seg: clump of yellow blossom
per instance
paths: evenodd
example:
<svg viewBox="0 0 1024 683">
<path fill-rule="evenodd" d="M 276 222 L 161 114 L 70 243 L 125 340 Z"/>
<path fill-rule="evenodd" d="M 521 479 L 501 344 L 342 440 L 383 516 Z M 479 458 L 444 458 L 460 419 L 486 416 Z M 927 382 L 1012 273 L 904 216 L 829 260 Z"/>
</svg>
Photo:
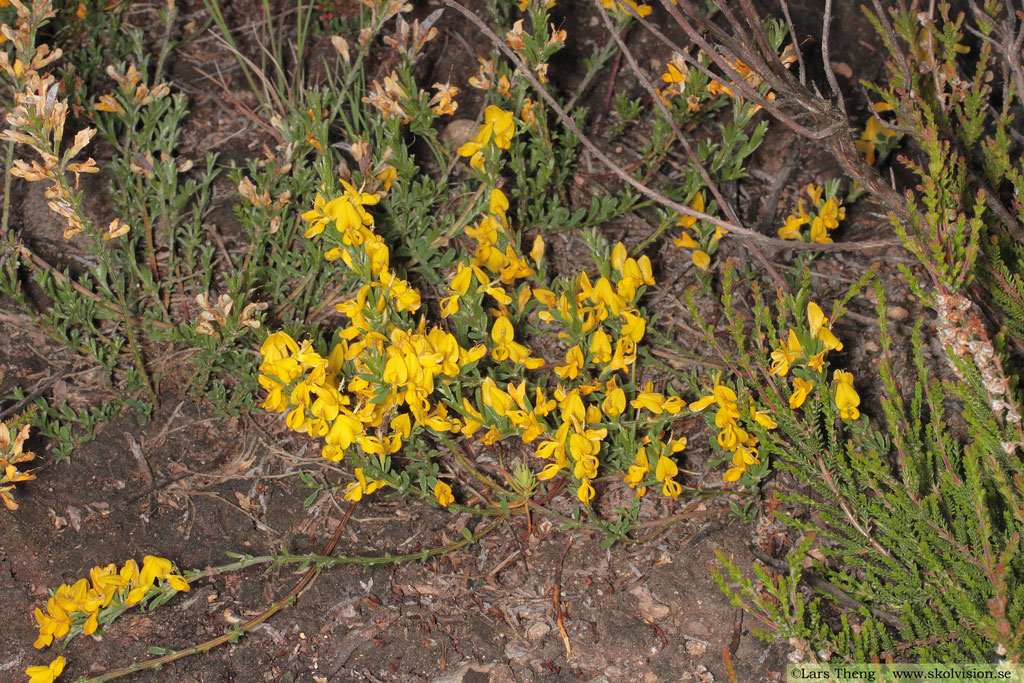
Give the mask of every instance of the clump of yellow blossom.
<svg viewBox="0 0 1024 683">
<path fill-rule="evenodd" d="M 877 157 L 878 149 L 888 150 L 893 143 L 899 136 L 898 132 L 885 124 L 876 114 L 892 110 L 893 106 L 885 101 L 873 105 L 875 113 L 868 120 L 862 133 L 856 143 L 857 148 L 864 155 L 868 164 L 873 165 Z"/>
<path fill-rule="evenodd" d="M 703 271 L 709 270 L 711 262 L 711 257 L 715 252 L 721 239 L 729 232 L 719 226 L 697 229 L 698 220 L 695 216 L 681 215 L 675 223 L 682 228 L 680 237 L 673 240 L 674 245 L 692 250 L 691 259 L 694 266 Z M 689 208 L 695 211 L 703 213 L 706 209 L 704 196 L 702 191 L 698 191 L 689 202 Z M 697 235 L 691 235 L 690 230 L 694 231 Z"/>
<path fill-rule="evenodd" d="M 828 184 L 832 193 L 823 200 L 822 195 L 826 188 L 809 183 L 805 189 L 811 201 L 812 213 L 808 214 L 804 206 L 803 199 L 799 199 L 797 212 L 789 215 L 782 227 L 778 229 L 779 239 L 789 239 L 824 244 L 833 242 L 828 232 L 838 227 L 840 221 L 845 219 L 845 209 L 834 194 L 835 183 Z M 801 227 L 810 225 L 810 230 L 805 233 Z"/>
<path fill-rule="evenodd" d="M 62 674 L 66 661 L 63 656 L 59 656 L 51 661 L 49 665 L 28 667 L 25 672 L 29 677 L 28 683 L 51 683 Z"/>
<path fill-rule="evenodd" d="M 470 165 L 475 168 L 482 168 L 484 159 L 483 150 L 491 143 L 499 149 L 509 149 L 511 145 L 511 140 L 515 133 L 515 121 L 512 113 L 493 105 L 486 107 L 484 123 L 477 131 L 473 139 L 462 145 L 457 151 L 459 156 L 470 157 Z"/>
<path fill-rule="evenodd" d="M 601 0 L 601 4 L 607 9 L 612 11 L 615 14 L 619 14 L 632 16 L 635 14 L 641 17 L 646 17 L 651 14 L 652 9 L 649 5 L 637 3 L 635 0 Z"/>
<path fill-rule="evenodd" d="M 637 303 L 647 287 L 656 284 L 648 256 L 632 257 L 620 242 L 603 257 L 602 275 L 593 280 L 585 271 L 573 278 L 557 278 L 548 288 L 527 283 L 543 265 L 545 241 L 537 235 L 527 256 L 522 251 L 508 197 L 489 172 L 478 195 L 486 197 L 485 207 L 462 230 L 476 245 L 448 272 L 447 295 L 440 300 L 440 314 L 456 332 L 469 326 L 484 343 L 466 349 L 453 333 L 412 316 L 421 312 L 420 294 L 391 268 L 389 248 L 375 230 L 371 207 L 381 199 L 377 193 L 344 182 L 334 194 L 322 189 L 305 215 L 308 237 L 331 242 L 325 258 L 342 262 L 361 284 L 351 298 L 335 306 L 350 322 L 337 331 L 333 345 L 321 350 L 280 330 L 268 336 L 262 346 L 259 383 L 267 393 L 262 407 L 284 414 L 287 427 L 323 439 L 322 456 L 336 462 L 354 448 L 354 479 L 345 490 L 346 499 L 358 500 L 388 486 L 401 487 L 402 475 L 394 472 L 391 457 L 423 432 L 446 439 L 458 436 L 488 445 L 512 436 L 532 446 L 540 480 L 569 476 L 580 503 L 591 504 L 604 453 L 619 445 L 607 439 L 615 422 L 648 422 L 650 434 L 661 434 L 671 418 L 687 406 L 681 398 L 656 391 L 649 383 L 638 391 L 630 378 L 648 322 Z M 663 442 L 643 435 L 651 466 L 633 469 L 626 482 L 640 493 L 657 481 L 664 495 L 674 498 L 682 493 L 676 456 L 685 446 L 685 437 Z M 517 124 L 511 113 L 493 105 L 486 110 L 484 124 L 458 152 L 479 169 L 490 148 L 509 149 Z M 546 359 L 532 351 L 522 331 L 534 319 L 542 330 L 550 325 L 563 347 L 557 359 Z M 453 488 L 430 466 L 419 468 L 420 487 L 444 507 L 455 502 Z M 359 147 L 361 175 L 367 177 L 369 150 Z"/>
<path fill-rule="evenodd" d="M 16 483 L 31 480 L 35 478 L 32 474 L 19 470 L 18 465 L 34 459 L 36 454 L 24 450 L 24 444 L 28 437 L 30 426 L 26 424 L 17 428 L 0 421 L 0 498 L 8 510 L 16 510 L 18 506 L 11 493 Z"/>
<path fill-rule="evenodd" d="M 731 454 L 731 466 L 723 476 L 723 482 L 736 482 L 751 465 L 759 464 L 758 439 L 741 425 L 740 418 L 744 416 L 735 390 L 721 382 L 720 376 L 716 376 L 711 392 L 689 405 L 689 409 L 694 412 L 701 412 L 713 405 L 717 406 L 714 421 L 715 426 L 719 430 L 716 438 L 718 445 L 725 451 Z M 748 417 L 765 429 L 772 430 L 778 425 L 768 414 L 751 406 L 746 410 Z"/>
<path fill-rule="evenodd" d="M 821 307 L 813 301 L 807 307 L 808 332 L 790 329 L 785 343 L 771 353 L 770 374 L 784 378 L 793 367 L 800 367 L 800 374 L 794 376 L 792 392 L 789 399 L 790 408 L 795 409 L 803 405 L 815 388 L 814 377 L 825 377 L 825 355 L 831 351 L 841 351 L 844 344 L 833 334 Z M 858 408 L 860 399 L 853 387 L 853 376 L 849 372 L 838 370 L 834 373 L 835 402 L 843 419 L 856 420 L 860 415 Z"/>
<path fill-rule="evenodd" d="M 89 579 L 83 578 L 71 585 L 63 584 L 56 589 L 46 603 L 46 612 L 36 607 L 34 614 L 38 627 L 38 636 L 34 644 L 38 650 L 49 646 L 55 638 L 63 638 L 73 626 L 81 625 L 83 634 L 90 635 L 98 629 L 101 611 L 116 601 L 118 605 L 131 606 L 140 603 L 150 591 L 154 590 L 154 582 L 161 581 L 161 588 L 187 592 L 190 588 L 184 577 L 174 571 L 174 563 L 164 558 L 148 555 L 144 557 L 141 571 L 134 560 L 128 560 L 119 572 L 114 564 L 92 568 Z"/>
</svg>

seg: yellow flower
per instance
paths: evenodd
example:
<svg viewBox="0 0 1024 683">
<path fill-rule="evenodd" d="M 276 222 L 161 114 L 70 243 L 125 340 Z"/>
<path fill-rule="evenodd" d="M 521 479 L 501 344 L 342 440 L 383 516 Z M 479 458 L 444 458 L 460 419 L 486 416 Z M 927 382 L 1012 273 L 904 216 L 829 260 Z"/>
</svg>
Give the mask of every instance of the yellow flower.
<svg viewBox="0 0 1024 683">
<path fill-rule="evenodd" d="M 692 252 L 691 260 L 694 266 L 702 270 L 708 270 L 710 265 L 710 256 L 704 251 L 699 249 Z"/>
<path fill-rule="evenodd" d="M 819 217 L 823 222 L 826 229 L 833 229 L 838 227 L 838 221 L 845 219 L 845 207 L 841 207 L 837 199 L 834 196 L 825 202 L 819 209 Z"/>
<path fill-rule="evenodd" d="M 584 505 L 588 505 L 595 495 L 595 491 L 589 479 L 582 479 L 577 491 L 577 497 Z"/>
<path fill-rule="evenodd" d="M 664 394 L 653 391 L 653 383 L 648 381 L 644 388 L 643 392 L 639 393 L 636 398 L 630 404 L 637 409 L 644 408 L 657 415 L 663 414 L 663 404 L 665 400 Z"/>
<path fill-rule="evenodd" d="M 589 350 L 593 357 L 593 362 L 599 364 L 605 364 L 611 361 L 612 357 L 612 351 L 611 340 L 608 334 L 602 330 L 596 330 L 592 336 Z"/>
<path fill-rule="evenodd" d="M 668 83 L 685 84 L 687 77 L 687 69 L 684 62 L 682 70 L 674 61 L 670 61 L 666 66 L 666 72 L 660 77 L 664 82 Z"/>
<path fill-rule="evenodd" d="M 827 321 L 821 308 L 814 302 L 809 302 L 807 309 L 807 315 L 811 333 L 816 338 L 821 341 L 827 350 L 843 350 L 842 342 L 836 338 L 827 325 Z"/>
<path fill-rule="evenodd" d="M 822 310 L 819 305 L 814 302 L 809 302 L 807 308 L 807 316 L 812 336 L 817 337 L 819 332 L 825 325 L 826 319 Z"/>
<path fill-rule="evenodd" d="M 727 470 L 723 477 L 723 481 L 728 482 L 737 481 L 747 469 L 751 465 L 759 463 L 758 455 L 756 449 L 740 446 L 734 452 L 732 460 L 732 467 Z"/>
<path fill-rule="evenodd" d="M 634 460 L 634 464 L 630 466 L 623 480 L 631 487 L 635 489 L 637 497 L 642 497 L 646 491 L 646 487 L 640 485 L 651 470 L 645 447 L 641 446 L 638 450 Z"/>
<path fill-rule="evenodd" d="M 471 157 L 470 165 L 476 168 L 481 168 L 483 163 L 483 155 L 481 151 L 486 145 L 493 141 L 495 146 L 502 149 L 510 149 L 511 139 L 515 134 L 515 121 L 511 112 L 505 111 L 494 105 L 490 105 L 486 108 L 484 123 L 477 132 L 474 139 L 462 145 L 457 151 L 459 156 Z"/>
<path fill-rule="evenodd" d="M 853 386 L 854 379 L 852 373 L 840 370 L 836 370 L 834 374 L 835 390 L 835 401 L 837 406 L 840 410 L 840 414 L 843 419 L 852 420 L 857 420 L 860 415 L 858 407 L 860 403 L 860 398 Z"/>
<path fill-rule="evenodd" d="M 454 497 L 450 486 L 446 483 L 438 480 L 433 489 L 434 495 L 438 503 L 443 507 L 447 507 L 450 503 L 454 502 Z"/>
<path fill-rule="evenodd" d="M 623 413 L 626 406 L 626 398 L 624 390 L 618 386 L 614 376 L 609 381 L 605 396 L 602 402 L 601 408 L 609 418 L 613 418 Z"/>
<path fill-rule="evenodd" d="M 543 258 L 545 251 L 545 243 L 541 235 L 537 235 L 534 240 L 531 250 L 529 254 L 532 260 L 539 265 Z"/>
<path fill-rule="evenodd" d="M 643 285 L 655 285 L 650 259 L 644 254 L 639 259 L 627 258 L 618 269 L 622 274 L 622 278 L 617 285 L 617 292 L 623 299 L 630 301 L 634 299 L 637 289 Z"/>
<path fill-rule="evenodd" d="M 702 191 L 698 192 L 689 203 L 689 208 L 697 212 L 704 213 L 705 209 L 705 203 Z M 685 228 L 692 228 L 696 223 L 698 219 L 696 217 L 687 215 L 681 215 L 679 219 L 676 221 L 676 225 Z"/>
<path fill-rule="evenodd" d="M 681 492 L 681 486 L 673 479 L 679 472 L 678 465 L 670 458 L 661 454 L 655 472 L 656 477 L 658 481 L 663 483 L 662 494 L 675 499 Z"/>
<path fill-rule="evenodd" d="M 814 243 L 823 244 L 833 243 L 833 241 L 828 235 L 825 224 L 821 216 L 816 216 L 811 223 L 810 236 L 810 241 Z"/>
<path fill-rule="evenodd" d="M 773 420 L 767 412 L 759 411 L 752 405 L 750 407 L 750 416 L 759 424 L 766 429 L 771 430 L 777 428 L 778 426 L 777 422 Z"/>
<path fill-rule="evenodd" d="M 360 500 L 365 494 L 367 496 L 388 483 L 384 480 L 367 480 L 364 474 L 363 468 L 356 468 L 354 471 L 357 481 L 350 483 L 346 488 L 344 495 L 345 500 L 356 502 Z"/>
<path fill-rule="evenodd" d="M 898 136 L 898 132 L 886 126 L 876 116 L 872 115 L 859 139 L 856 143 L 856 147 L 864 154 L 869 165 L 874 164 L 876 157 L 876 146 L 885 144 L 891 139 Z M 890 111 L 893 107 L 887 103 L 883 102 L 874 105 L 875 112 Z"/>
<path fill-rule="evenodd" d="M 823 372 L 824 358 L 826 351 L 823 351 L 811 357 L 807 362 L 808 367 L 818 372 Z"/>
<path fill-rule="evenodd" d="M 735 406 L 737 399 L 735 391 L 726 385 L 720 383 L 720 375 L 716 375 L 714 385 L 711 393 L 690 404 L 689 409 L 694 412 L 700 412 L 712 404 L 716 403 L 723 408 Z M 738 408 L 735 412 L 735 417 L 739 417 Z"/>
<path fill-rule="evenodd" d="M 53 683 L 54 680 L 61 675 L 65 665 L 65 657 L 59 656 L 46 666 L 30 666 L 24 672 L 30 677 L 28 683 Z"/>
<path fill-rule="evenodd" d="M 789 214 L 783 227 L 778 230 L 778 237 L 781 239 L 792 239 L 797 240 L 801 238 L 800 228 L 808 223 L 810 219 L 803 206 L 802 199 L 798 201 L 798 214 Z"/>
<path fill-rule="evenodd" d="M 71 624 L 69 615 L 57 602 L 56 598 L 52 597 L 47 602 L 47 612 L 45 613 L 37 607 L 34 611 L 34 616 L 38 626 L 38 636 L 34 644 L 34 648 L 41 649 L 51 644 L 55 638 L 61 638 L 69 632 Z"/>
<path fill-rule="evenodd" d="M 769 374 L 777 375 L 782 378 L 788 373 L 790 366 L 803 352 L 802 347 L 794 331 L 790 329 L 786 345 L 779 349 L 772 352 L 771 357 L 772 361 Z"/>
<path fill-rule="evenodd" d="M 824 188 L 821 186 L 817 186 L 810 182 L 806 187 L 805 190 L 811 199 L 815 207 L 820 207 L 822 202 L 821 197 Z"/>
<path fill-rule="evenodd" d="M 623 324 L 621 330 L 623 338 L 617 341 L 617 346 L 615 356 L 621 355 L 618 344 L 621 344 L 625 339 L 633 344 L 632 349 L 623 349 L 623 353 L 634 354 L 635 359 L 635 344 L 640 342 L 644 338 L 646 327 L 646 320 L 634 310 L 627 310 L 622 313 L 622 318 Z"/>
<path fill-rule="evenodd" d="M 681 237 L 673 239 L 673 244 L 680 247 L 691 249 L 699 246 L 699 245 L 688 232 L 681 232 Z"/>
<path fill-rule="evenodd" d="M 560 377 L 571 380 L 577 378 L 582 369 L 585 361 L 583 353 L 578 345 L 574 345 L 566 352 L 565 357 L 566 365 L 555 366 L 554 371 Z"/>
<path fill-rule="evenodd" d="M 496 345 L 491 354 L 498 362 L 510 359 L 514 362 L 519 362 L 528 356 L 528 349 L 521 344 L 514 342 L 514 330 L 510 320 L 503 314 L 496 319 L 491 332 L 491 337 Z"/>
<path fill-rule="evenodd" d="M 260 352 L 263 357 L 265 363 L 272 363 L 295 354 L 299 351 L 299 346 L 287 333 L 280 331 L 271 334 L 267 337 L 262 346 Z"/>
<path fill-rule="evenodd" d="M 500 389 L 491 377 L 486 377 L 481 385 L 481 393 L 484 404 L 492 408 L 500 416 L 505 416 L 514 405 L 512 397 Z"/>
<path fill-rule="evenodd" d="M 813 383 L 798 377 L 794 377 L 793 384 L 794 390 L 789 399 L 789 408 L 795 409 L 801 406 L 805 401 L 814 387 Z"/>
</svg>

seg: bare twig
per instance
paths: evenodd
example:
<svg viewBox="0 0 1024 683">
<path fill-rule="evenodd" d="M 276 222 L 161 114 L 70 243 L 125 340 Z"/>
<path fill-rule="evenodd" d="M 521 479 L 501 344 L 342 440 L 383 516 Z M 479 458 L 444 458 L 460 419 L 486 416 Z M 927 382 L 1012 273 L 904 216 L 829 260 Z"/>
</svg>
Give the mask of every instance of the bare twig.
<svg viewBox="0 0 1024 683">
<path fill-rule="evenodd" d="M 844 97 L 840 88 L 830 61 L 830 50 L 829 46 L 830 36 L 830 29 L 832 17 L 832 4 L 833 0 L 826 0 L 825 4 L 823 20 L 821 53 L 826 76 L 837 102 L 839 109 L 845 113 L 846 109 Z"/>
<path fill-rule="evenodd" d="M 0 421 L 9 415 L 17 413 L 25 406 L 31 403 L 45 392 L 59 380 L 68 374 L 69 370 L 64 369 L 38 385 L 32 392 L 16 403 L 0 412 Z"/>
<path fill-rule="evenodd" d="M 146 483 L 147 487 L 151 487 L 153 483 L 153 472 L 137 439 L 130 432 L 125 432 L 124 434 L 130 450 L 137 461 Z"/>
<path fill-rule="evenodd" d="M 852 244 L 835 243 L 831 244 L 815 244 L 784 240 L 764 235 L 755 231 L 705 213 L 699 212 L 672 200 L 633 178 L 611 159 L 584 134 L 566 112 L 541 84 L 513 50 L 488 27 L 479 17 L 455 0 L 444 0 L 445 4 L 466 17 L 506 55 L 519 69 L 521 74 L 526 78 L 555 113 L 566 128 L 579 139 L 586 148 L 619 178 L 650 199 L 681 214 L 710 222 L 735 234 L 758 240 L 782 248 L 822 251 L 841 251 L 888 247 L 901 244 L 900 240 L 882 240 Z M 813 139 L 820 139 L 827 136 L 802 129 Z M 852 136 L 849 140 L 850 147 L 855 152 Z M 825 131 L 829 136 L 833 132 Z"/>
<path fill-rule="evenodd" d="M 801 574 L 801 578 L 809 585 L 816 589 L 829 594 L 840 604 L 849 609 L 867 608 L 876 618 L 893 627 L 902 631 L 905 627 L 902 621 L 897 616 L 885 611 L 865 605 L 838 587 L 808 570 L 804 570 Z M 789 574 L 790 569 L 787 563 L 774 558 L 768 555 L 752 544 L 747 547 L 757 560 L 767 565 L 776 571 Z"/>
<path fill-rule="evenodd" d="M 625 57 L 630 68 L 652 98 L 664 118 L 670 125 L 676 138 L 681 144 L 690 162 L 700 175 L 705 185 L 714 197 L 730 221 L 736 224 L 741 222 L 733 207 L 725 198 L 705 167 L 701 162 L 656 90 L 650 80 L 640 67 L 631 51 L 616 31 L 608 13 L 601 3 L 595 3 L 607 28 L 620 48 L 620 54 Z M 780 287 L 787 289 L 785 281 L 763 254 L 751 246 L 745 245 Z"/>
<path fill-rule="evenodd" d="M 802 51 L 799 46 L 798 38 L 796 32 L 789 10 L 787 0 L 779 0 L 779 2 L 787 24 L 798 65 L 799 80 L 800 84 L 806 86 L 806 69 L 803 57 Z"/>
<path fill-rule="evenodd" d="M 567 659 L 572 657 L 571 644 L 564 623 L 564 611 L 561 604 L 561 583 L 562 569 L 566 555 L 574 540 L 572 536 L 570 536 L 560 557 L 558 562 L 553 593 L 553 599 L 556 617 L 556 621 L 563 643 L 566 653 Z"/>
</svg>

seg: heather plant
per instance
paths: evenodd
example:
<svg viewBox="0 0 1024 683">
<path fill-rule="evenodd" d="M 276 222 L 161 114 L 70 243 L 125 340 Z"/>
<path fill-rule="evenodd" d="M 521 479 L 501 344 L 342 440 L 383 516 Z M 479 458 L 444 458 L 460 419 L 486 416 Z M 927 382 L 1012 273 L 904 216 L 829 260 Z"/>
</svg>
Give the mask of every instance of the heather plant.
<svg viewBox="0 0 1024 683">
<path fill-rule="evenodd" d="M 1017 378 L 1004 359 L 1019 355 L 1018 252 L 1011 244 L 1019 229 L 1015 145 L 1009 130 L 1012 103 L 1019 100 L 1019 16 L 1000 3 L 969 4 L 971 18 L 953 14 L 947 4 L 898 3 L 888 10 L 876 2 L 868 13 L 891 57 L 883 83 L 867 85 L 879 101 L 858 140 L 846 121 L 845 104 L 828 59 L 831 2 L 825 8 L 822 55 L 836 107 L 779 66 L 748 6 L 743 17 L 727 14 L 728 29 L 704 48 L 716 63 L 738 59 L 753 66 L 779 96 L 763 106 L 801 136 L 826 141 L 850 177 L 885 207 L 903 246 L 918 259 L 925 278 L 902 268 L 920 302 L 935 309 L 939 339 L 954 379 L 939 382 L 924 358 L 920 321 L 910 341 L 916 378 L 913 387 L 900 386 L 894 377 L 897 354 L 887 333 L 884 291 L 875 284 L 882 354 L 878 369 L 882 390 L 882 414 L 861 415 L 853 378 L 843 370 L 814 378 L 796 370 L 788 403 L 778 385 L 796 348 L 805 349 L 806 338 L 780 338 L 781 318 L 773 323 L 755 290 L 752 333 L 744 333 L 731 296 L 722 300 L 734 329 L 735 348 L 722 349 L 740 386 L 776 408 L 777 426 L 760 443 L 777 467 L 792 472 L 811 492 L 779 496 L 809 511 L 809 515 L 774 511 L 799 537 L 785 564 L 756 568 L 757 581 L 747 578 L 725 557 L 721 588 L 762 622 L 765 638 L 788 638 L 796 661 L 857 662 L 906 658 L 926 662 L 981 661 L 994 655 L 1018 664 L 1021 652 L 1019 591 L 1015 591 L 1021 568 L 1019 529 L 1022 504 L 1018 485 L 1022 439 Z M 907 150 L 897 161 L 917 176 L 918 186 L 899 192 L 872 167 L 898 144 Z M 822 242 L 801 205 L 780 230 L 779 237 Z M 710 23 L 706 16 L 684 1 L 672 15 L 688 35 Z M 996 321 L 1005 331 L 993 342 L 978 304 L 1002 306 Z M 959 412 L 967 427 L 959 436 L 950 427 L 950 411 Z M 816 207 L 825 208 L 815 188 L 807 189 Z M 778 312 L 797 313 L 800 307 L 788 304 Z M 1000 84 L 1003 98 L 991 97 Z"/>
</svg>

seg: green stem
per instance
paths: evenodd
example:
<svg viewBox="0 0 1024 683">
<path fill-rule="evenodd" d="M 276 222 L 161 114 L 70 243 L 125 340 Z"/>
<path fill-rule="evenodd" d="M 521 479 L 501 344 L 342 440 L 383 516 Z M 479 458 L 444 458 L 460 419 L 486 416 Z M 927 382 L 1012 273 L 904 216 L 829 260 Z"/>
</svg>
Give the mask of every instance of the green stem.
<svg viewBox="0 0 1024 683">
<path fill-rule="evenodd" d="M 189 579 L 203 578 L 260 564 L 272 563 L 276 566 L 281 564 L 300 562 L 313 565 L 287 594 L 263 612 L 225 634 L 195 646 L 176 651 L 163 656 L 135 664 L 94 678 L 81 677 L 74 683 L 102 683 L 142 671 L 162 666 L 194 654 L 205 652 L 225 643 L 232 642 L 268 619 L 293 601 L 324 568 L 347 564 L 359 564 L 366 566 L 421 560 L 455 551 L 473 543 L 490 533 L 506 520 L 504 515 L 490 523 L 481 531 L 450 544 L 414 553 L 368 557 L 349 556 L 335 557 L 317 554 L 290 556 L 272 556 L 248 557 L 226 565 L 188 574 Z M 327 552 L 334 546 L 333 540 Z M 343 527 L 339 524 L 338 532 Z"/>
</svg>

